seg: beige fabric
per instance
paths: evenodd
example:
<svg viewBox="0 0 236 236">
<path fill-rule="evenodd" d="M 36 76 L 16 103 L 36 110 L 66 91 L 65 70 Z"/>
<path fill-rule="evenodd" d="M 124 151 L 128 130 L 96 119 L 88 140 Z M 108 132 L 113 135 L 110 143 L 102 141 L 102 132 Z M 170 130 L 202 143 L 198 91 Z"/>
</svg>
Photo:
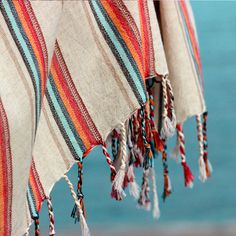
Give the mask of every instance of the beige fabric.
<svg viewBox="0 0 236 236">
<path fill-rule="evenodd" d="M 190 50 L 187 43 L 187 39 L 184 30 L 183 22 L 178 8 L 178 2 L 172 0 L 168 1 L 162 0 L 160 2 L 160 9 L 162 30 L 163 40 L 169 71 L 169 78 L 173 87 L 175 98 L 175 108 L 176 112 L 177 122 L 184 122 L 188 117 L 199 114 L 201 114 L 206 110 L 205 104 L 194 65 L 194 63 L 191 57 Z"/>
</svg>

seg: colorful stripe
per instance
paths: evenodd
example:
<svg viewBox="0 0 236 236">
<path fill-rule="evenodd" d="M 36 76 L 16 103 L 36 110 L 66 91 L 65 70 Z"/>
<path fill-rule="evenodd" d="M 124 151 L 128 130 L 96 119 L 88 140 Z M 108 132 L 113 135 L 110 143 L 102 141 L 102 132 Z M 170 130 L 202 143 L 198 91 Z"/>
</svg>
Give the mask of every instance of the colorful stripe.
<svg viewBox="0 0 236 236">
<path fill-rule="evenodd" d="M 0 100 L 0 235 L 9 236 L 11 235 L 12 211 L 12 157 L 10 145 L 10 138 L 9 127 L 5 110 L 4 109 L 1 99 Z"/>
<path fill-rule="evenodd" d="M 148 4 L 147 0 L 139 0 L 138 3 L 139 7 L 140 23 L 140 27 L 142 42 L 143 53 L 144 61 L 144 68 L 145 78 L 149 78 L 156 75 L 155 68 L 155 62 L 153 44 L 151 27 L 149 13 Z"/>
<path fill-rule="evenodd" d="M 47 52 L 44 39 L 41 30 L 34 14 L 29 0 L 24 0 L 15 1 L 9 0 L 2 0 L 0 4 L 0 8 L 3 15 L 13 38 L 16 44 L 32 80 L 33 85 L 35 94 L 36 125 L 38 122 L 41 109 L 42 99 L 44 92 L 46 84 L 47 74 Z"/>
<path fill-rule="evenodd" d="M 187 4 L 185 0 L 179 0 L 178 3 L 178 4 L 184 24 L 184 26 L 188 42 L 191 52 L 192 56 L 195 66 L 198 76 L 200 83 L 201 81 L 202 91 L 204 87 L 204 86 L 202 74 L 202 70 L 201 63 L 200 55 L 199 46 L 196 33 L 194 27 L 193 23 L 190 16 L 189 11 Z"/>
<path fill-rule="evenodd" d="M 102 139 L 95 126 L 84 104 L 79 95 L 73 82 L 58 45 L 56 43 L 55 52 L 53 56 L 50 74 L 47 82 L 46 97 L 50 107 L 51 111 L 56 122 L 74 158 L 78 160 L 82 160 L 83 154 L 88 152 L 92 147 L 98 144 L 102 143 Z"/>
<path fill-rule="evenodd" d="M 42 204 L 43 200 L 46 198 L 41 182 L 40 182 L 38 174 L 36 170 L 34 161 L 32 161 L 29 180 L 27 191 L 27 198 L 30 211 L 32 219 L 33 218 L 37 218 L 38 216 L 38 212 L 40 211 Z"/>
<path fill-rule="evenodd" d="M 146 102 L 146 94 L 143 80 L 144 78 L 143 68 L 142 61 L 142 54 L 139 47 L 138 41 L 129 25 L 129 23 L 126 18 L 124 18 L 122 13 L 121 8 L 119 8 L 120 1 L 110 1 L 92 0 L 94 1 L 89 1 L 92 11 L 103 36 L 104 37 L 117 60 L 123 72 L 126 77 L 129 84 L 138 100 L 141 105 Z"/>
</svg>

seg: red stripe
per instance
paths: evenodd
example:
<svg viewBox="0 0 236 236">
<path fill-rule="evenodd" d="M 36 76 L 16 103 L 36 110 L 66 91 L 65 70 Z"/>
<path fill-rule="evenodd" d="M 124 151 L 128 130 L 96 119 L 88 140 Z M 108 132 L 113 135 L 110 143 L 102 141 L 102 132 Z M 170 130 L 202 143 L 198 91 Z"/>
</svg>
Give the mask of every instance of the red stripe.
<svg viewBox="0 0 236 236">
<path fill-rule="evenodd" d="M 181 0 L 179 3 L 181 7 L 186 23 L 189 33 L 192 46 L 194 51 L 194 55 L 197 62 L 198 68 L 200 75 L 201 79 L 202 77 L 202 73 L 201 62 L 200 55 L 199 51 L 198 44 L 195 33 L 194 29 L 191 23 L 190 17 L 189 16 L 187 7 L 185 1 Z"/>
</svg>

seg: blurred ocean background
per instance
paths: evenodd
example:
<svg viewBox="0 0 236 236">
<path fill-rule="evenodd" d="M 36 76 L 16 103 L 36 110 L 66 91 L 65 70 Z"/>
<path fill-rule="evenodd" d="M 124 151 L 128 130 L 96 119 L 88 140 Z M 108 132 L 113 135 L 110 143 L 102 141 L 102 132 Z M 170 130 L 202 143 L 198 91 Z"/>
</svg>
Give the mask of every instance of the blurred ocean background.
<svg viewBox="0 0 236 236">
<path fill-rule="evenodd" d="M 100 148 L 95 149 L 86 159 L 84 163 L 84 175 L 83 190 L 85 197 L 85 204 L 87 211 L 87 220 L 94 236 L 117 235 L 144 235 L 148 236 L 157 235 L 208 235 L 221 236 L 236 235 L 236 105 L 236 1 L 192 1 L 193 10 L 196 18 L 205 82 L 205 95 L 209 113 L 208 123 L 209 157 L 214 169 L 212 178 L 203 185 L 198 178 L 198 149 L 195 119 L 191 119 L 185 124 L 186 148 L 189 164 L 195 176 L 195 183 L 193 189 L 184 188 L 182 167 L 174 161 L 169 159 L 169 167 L 173 190 L 172 194 L 164 204 L 161 198 L 163 187 L 162 167 L 161 160 L 157 158 L 156 163 L 157 180 L 161 214 L 161 218 L 157 221 L 152 218 L 152 213 L 136 208 L 136 203 L 129 195 L 121 202 L 117 202 L 110 198 L 110 192 L 109 171 Z M 56 184 L 52 195 L 56 224 L 57 235 L 80 235 L 79 223 L 75 224 L 70 215 L 74 204 L 64 180 Z M 41 225 L 42 235 L 48 235 L 48 223 L 46 206 L 44 204 L 41 214 Z M 77 168 L 73 167 L 69 175 L 74 184 L 76 184 Z M 169 155 L 174 145 L 175 137 L 168 144 Z M 139 172 L 138 177 L 139 184 L 142 178 Z"/>
</svg>

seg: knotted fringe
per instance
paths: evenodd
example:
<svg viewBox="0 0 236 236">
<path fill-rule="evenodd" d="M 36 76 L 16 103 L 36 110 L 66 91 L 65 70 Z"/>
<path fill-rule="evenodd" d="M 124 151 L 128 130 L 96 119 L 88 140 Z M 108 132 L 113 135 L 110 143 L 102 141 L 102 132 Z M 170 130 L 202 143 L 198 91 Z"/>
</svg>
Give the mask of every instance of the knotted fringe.
<svg viewBox="0 0 236 236">
<path fill-rule="evenodd" d="M 164 202 L 169 195 L 170 197 L 171 191 L 171 184 L 169 176 L 168 165 L 167 160 L 166 145 L 164 140 L 164 148 L 162 152 L 162 156 L 163 170 L 164 184 L 164 188 L 162 196 L 163 200 Z"/>
<path fill-rule="evenodd" d="M 63 177 L 67 183 L 68 187 L 69 187 L 70 191 L 75 203 L 77 206 L 77 210 L 79 215 L 80 223 L 82 234 L 82 236 L 90 236 L 90 232 L 87 224 L 83 214 L 83 210 L 81 208 L 80 201 L 79 201 L 75 192 L 72 184 L 67 176 L 68 175 L 64 175 Z"/>
<path fill-rule="evenodd" d="M 55 234 L 54 217 L 53 208 L 51 200 L 51 197 L 47 197 L 47 199 L 46 197 L 47 203 L 49 218 L 50 223 L 49 228 L 49 236 L 54 236 Z"/>
<path fill-rule="evenodd" d="M 83 175 L 83 165 L 82 161 L 78 161 L 80 162 L 77 162 L 78 170 L 78 174 L 77 191 L 77 197 L 80 203 L 81 208 L 84 216 L 86 219 L 86 213 L 84 205 L 84 200 L 83 202 L 84 196 L 82 192 Z M 79 221 L 80 218 L 78 210 L 77 205 L 75 204 L 72 211 L 71 216 L 71 217 L 75 219 L 75 224 L 78 220 Z"/>
<path fill-rule="evenodd" d="M 199 151 L 199 179 L 203 182 L 205 182 L 207 180 L 207 176 L 206 167 L 204 159 L 204 148 L 203 137 L 203 133 L 201 117 L 202 116 L 198 115 L 196 116 L 197 128 L 198 135 Z"/>
<path fill-rule="evenodd" d="M 167 139 L 173 136 L 174 134 L 176 123 L 176 118 L 174 110 L 174 99 L 172 87 L 168 78 L 166 77 L 168 76 L 163 76 L 161 81 L 163 94 L 163 107 L 162 120 L 162 124 L 161 135 L 162 139 Z M 169 114 L 171 117 L 171 118 L 168 116 Z"/>
<path fill-rule="evenodd" d="M 40 236 L 40 232 L 39 223 L 39 217 L 34 217 L 33 220 L 34 218 L 35 230 L 35 236 Z"/>
<path fill-rule="evenodd" d="M 121 196 L 125 197 L 126 196 L 124 190 L 123 191 L 123 186 L 127 164 L 127 144 L 126 129 L 125 124 L 121 124 L 120 131 L 120 156 L 118 157 L 120 162 L 120 165 L 115 177 L 112 183 L 112 186 L 115 192 L 116 192 Z"/>
<path fill-rule="evenodd" d="M 156 182 L 155 171 L 154 166 L 151 170 L 152 185 L 153 197 L 153 216 L 156 220 L 157 219 L 160 217 L 160 212 L 159 205 L 158 196 Z"/>
<path fill-rule="evenodd" d="M 185 186 L 188 187 L 192 188 L 193 187 L 193 183 L 194 177 L 191 172 L 189 167 L 188 166 L 186 162 L 185 147 L 185 140 L 183 131 L 182 126 L 181 124 L 177 124 L 176 127 L 179 141 L 180 147 L 181 163 L 183 167 L 185 183 Z"/>
<path fill-rule="evenodd" d="M 208 112 L 204 112 L 203 115 L 203 132 L 204 148 L 204 160 L 206 168 L 206 172 L 208 178 L 209 177 L 211 176 L 213 170 L 210 162 L 208 158 L 208 150 L 207 133 L 207 122 Z"/>
</svg>

